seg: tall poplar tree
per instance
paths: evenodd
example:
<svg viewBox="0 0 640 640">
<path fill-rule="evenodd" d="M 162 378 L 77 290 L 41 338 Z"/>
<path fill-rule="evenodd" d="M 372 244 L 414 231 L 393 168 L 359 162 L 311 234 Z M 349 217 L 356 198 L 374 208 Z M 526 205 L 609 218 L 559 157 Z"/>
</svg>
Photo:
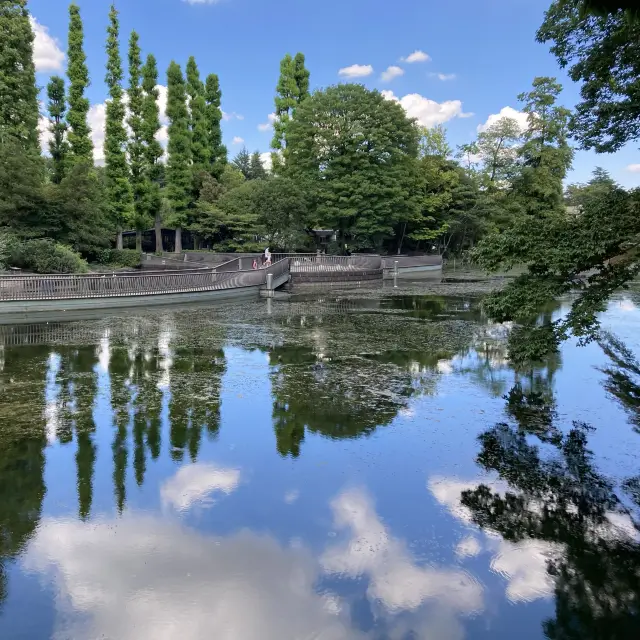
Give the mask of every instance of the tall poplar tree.
<svg viewBox="0 0 640 640">
<path fill-rule="evenodd" d="M 118 12 L 115 5 L 111 5 L 106 49 L 107 53 L 107 72 L 105 80 L 108 87 L 110 99 L 107 103 L 104 147 L 105 157 L 109 213 L 117 228 L 117 248 L 122 249 L 122 233 L 124 226 L 132 222 L 134 214 L 133 200 L 128 165 L 125 150 L 127 142 L 127 135 L 124 123 L 126 112 L 123 100 L 123 91 L 122 87 L 123 75 L 122 63 L 119 46 L 119 25 Z"/>
<path fill-rule="evenodd" d="M 187 106 L 186 84 L 179 64 L 172 60 L 167 73 L 168 83 L 167 115 L 170 123 L 168 133 L 169 138 L 168 145 L 167 183 L 168 195 L 172 210 L 169 222 L 175 229 L 175 252 L 179 254 L 182 250 L 182 229 L 188 222 L 188 212 L 189 206 L 192 201 L 191 137 L 189 127 L 189 112 Z"/>
<path fill-rule="evenodd" d="M 39 112 L 38 107 L 38 89 L 36 85 L 33 51 L 34 36 L 30 23 L 26 0 L 3 0 L 0 4 L 0 142 L 4 142 L 6 135 L 16 138 L 26 151 L 39 152 L 38 129 Z"/>
<path fill-rule="evenodd" d="M 194 180 L 194 200 L 196 199 L 200 186 L 202 172 L 207 171 L 210 163 L 211 151 L 208 137 L 206 113 L 207 109 L 205 94 L 205 86 L 201 79 L 195 58 L 191 56 L 188 61 L 186 70 L 187 74 L 187 91 L 189 98 L 189 108 L 190 120 L 189 125 L 191 137 L 192 164 Z"/>
<path fill-rule="evenodd" d="M 309 97 L 309 82 L 310 74 L 305 65 L 305 56 L 301 53 L 297 53 L 294 59 L 290 54 L 285 55 L 280 64 L 280 77 L 276 88 L 274 134 L 271 145 L 276 152 L 272 154 L 273 164 L 273 171 L 276 173 L 282 169 L 286 160 L 286 147 L 287 129 L 296 107 Z"/>
<path fill-rule="evenodd" d="M 50 124 L 49 130 L 52 135 L 49 145 L 49 150 L 51 155 L 53 168 L 51 180 L 55 184 L 60 184 L 64 177 L 69 147 L 66 139 L 66 135 L 68 126 L 66 120 L 66 110 L 67 110 L 64 79 L 58 76 L 52 76 L 47 86 L 48 108 Z"/>
<path fill-rule="evenodd" d="M 73 2 L 69 8 L 70 20 L 68 38 L 68 68 L 67 73 L 70 84 L 69 89 L 69 108 L 67 120 L 69 126 L 68 139 L 72 163 L 84 162 L 93 164 L 93 146 L 91 138 L 91 130 L 87 121 L 90 104 L 84 94 L 90 83 L 88 69 L 86 65 L 86 56 L 84 52 L 84 36 L 83 25 L 79 7 Z"/>
<path fill-rule="evenodd" d="M 144 134 L 144 96 L 141 83 L 142 75 L 141 62 L 141 52 L 139 44 L 139 35 L 134 31 L 130 35 L 128 56 L 129 68 L 129 85 L 128 89 L 129 107 L 129 115 L 128 122 L 131 132 L 127 147 L 129 159 L 134 211 L 133 224 L 136 231 L 136 247 L 137 251 L 142 251 L 142 231 L 146 229 L 150 222 L 147 208 L 149 183 L 146 161 Z"/>
<path fill-rule="evenodd" d="M 211 74 L 207 77 L 205 90 L 206 96 L 206 118 L 210 152 L 209 163 L 209 173 L 219 181 L 227 163 L 227 149 L 222 143 L 222 139 L 221 122 L 222 118 L 221 101 L 221 92 L 218 75 Z"/>
<path fill-rule="evenodd" d="M 142 71 L 143 105 L 143 134 L 145 154 L 145 160 L 148 182 L 148 189 L 146 195 L 146 208 L 148 215 L 154 219 L 156 242 L 156 252 L 163 252 L 162 238 L 161 197 L 160 188 L 164 173 L 164 167 L 161 161 L 164 154 L 163 149 L 157 138 L 161 128 L 159 105 L 158 106 L 159 92 L 157 85 L 158 75 L 156 59 L 153 55 L 149 53 Z"/>
</svg>

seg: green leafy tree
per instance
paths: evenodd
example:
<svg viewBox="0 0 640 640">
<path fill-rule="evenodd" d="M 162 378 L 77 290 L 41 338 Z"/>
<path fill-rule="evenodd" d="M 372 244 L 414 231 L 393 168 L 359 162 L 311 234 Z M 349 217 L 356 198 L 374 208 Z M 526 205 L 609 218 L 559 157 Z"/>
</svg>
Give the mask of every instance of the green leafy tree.
<svg viewBox="0 0 640 640">
<path fill-rule="evenodd" d="M 216 179 L 220 179 L 227 163 L 227 149 L 222 143 L 222 138 L 221 123 L 222 119 L 221 100 L 221 91 L 218 76 L 215 74 L 211 74 L 207 77 L 205 86 L 206 108 L 206 119 L 207 133 L 209 141 L 209 159 L 210 165 L 209 172 Z"/>
<path fill-rule="evenodd" d="M 419 132 L 413 121 L 409 120 L 400 104 L 385 99 L 378 91 L 370 91 L 360 85 L 344 84 L 316 92 L 296 108 L 296 116 L 289 124 L 287 132 L 287 174 L 309 190 L 315 203 L 315 222 L 323 227 L 336 229 L 341 246 L 380 248 L 384 241 L 392 237 L 398 224 L 404 220 L 414 218 L 419 206 L 419 178 L 417 162 Z"/>
<path fill-rule="evenodd" d="M 66 137 L 68 126 L 65 118 L 67 109 L 64 79 L 58 76 L 53 76 L 50 80 L 47 87 L 49 120 L 50 124 L 49 130 L 52 135 L 49 145 L 49 149 L 52 161 L 52 183 L 59 184 L 64 178 L 69 147 Z"/>
<path fill-rule="evenodd" d="M 167 114 L 170 123 L 169 128 L 167 175 L 167 191 L 172 210 L 171 218 L 167 222 L 176 229 L 175 253 L 182 252 L 181 232 L 188 223 L 188 211 L 192 201 L 191 138 L 189 127 L 189 115 L 187 104 L 186 86 L 180 65 L 172 61 L 168 70 L 168 91 Z"/>
<path fill-rule="evenodd" d="M 191 136 L 192 165 L 193 173 L 194 193 L 198 194 L 203 173 L 207 172 L 211 163 L 211 146 L 208 132 L 206 96 L 204 84 L 201 80 L 195 57 L 191 56 L 188 61 L 186 69 L 187 89 L 189 104 L 189 112 L 190 118 L 189 125 Z"/>
<path fill-rule="evenodd" d="M 219 181 L 225 192 L 230 191 L 240 186 L 245 182 L 245 178 L 241 171 L 239 170 L 231 164 L 226 164 Z"/>
<path fill-rule="evenodd" d="M 481 177 L 484 187 L 491 191 L 507 188 L 511 183 L 518 170 L 518 150 L 522 140 L 522 131 L 517 121 L 511 118 L 503 117 L 479 133 L 475 148 L 481 163 Z"/>
<path fill-rule="evenodd" d="M 99 179 L 93 167 L 85 163 L 78 163 L 69 167 L 60 185 L 51 185 L 47 195 L 48 205 L 56 230 L 53 236 L 59 241 L 72 247 L 85 256 L 95 256 L 99 250 L 110 247 L 112 241 L 114 226 L 108 210 L 106 187 Z"/>
<path fill-rule="evenodd" d="M 287 128 L 296 107 L 309 97 L 309 81 L 310 75 L 305 66 L 305 56 L 301 53 L 297 53 L 294 59 L 289 53 L 283 58 L 280 64 L 280 75 L 276 89 L 274 133 L 271 145 L 277 152 L 273 154 L 274 171 L 277 172 L 283 164 L 283 160 L 286 156 L 287 136 Z"/>
<path fill-rule="evenodd" d="M 243 147 L 236 155 L 231 162 L 232 166 L 236 168 L 241 171 L 246 180 L 252 179 L 251 164 L 251 156 L 246 147 Z"/>
<path fill-rule="evenodd" d="M 524 103 L 523 109 L 528 115 L 528 126 L 524 136 L 524 144 L 520 147 L 518 154 L 521 165 L 520 172 L 513 180 L 513 188 L 523 207 L 528 213 L 563 208 L 563 181 L 572 163 L 573 151 L 568 142 L 568 121 L 571 111 L 555 103 L 563 87 L 552 78 L 546 77 L 534 78 L 532 91 L 518 95 L 519 100 Z"/>
<path fill-rule="evenodd" d="M 36 85 L 33 51 L 34 36 L 30 23 L 26 0 L 4 0 L 0 6 L 0 139 L 12 136 L 19 140 L 24 147 L 34 153 L 39 153 L 38 128 L 39 111 L 38 106 L 38 89 Z"/>
<path fill-rule="evenodd" d="M 126 155 L 127 135 L 124 123 L 126 112 L 123 100 L 123 72 L 119 46 L 119 18 L 115 5 L 111 5 L 109 16 L 108 36 L 106 48 L 108 57 L 106 80 L 110 98 L 106 106 L 105 140 L 104 145 L 109 213 L 117 228 L 117 249 L 122 249 L 122 230 L 134 220 L 134 207 L 129 168 Z"/>
<path fill-rule="evenodd" d="M 59 223 L 51 213 L 44 191 L 44 167 L 41 157 L 32 152 L 30 148 L 26 148 L 22 140 L 14 136 L 0 137 L 0 227 L 8 227 L 23 237 L 34 237 L 54 234 Z"/>
<path fill-rule="evenodd" d="M 254 151 L 251 155 L 250 162 L 250 173 L 251 179 L 258 180 L 267 179 L 267 172 L 263 164 L 258 151 Z"/>
<path fill-rule="evenodd" d="M 577 105 L 571 121 L 572 135 L 587 149 L 594 149 L 599 152 L 615 152 L 628 142 L 637 140 L 640 135 L 640 97 L 637 86 L 640 75 L 640 21 L 637 3 L 630 0 L 628 4 L 619 0 L 615 2 L 570 0 L 555 0 L 545 15 L 545 19 L 537 34 L 538 42 L 551 42 L 551 50 L 562 68 L 567 68 L 569 77 L 580 85 L 581 100 Z M 600 9 L 600 13 L 587 10 L 590 8 Z M 630 9 L 626 13 L 621 8 Z M 635 17 L 630 13 L 635 10 Z"/>
<path fill-rule="evenodd" d="M 68 137 L 70 148 L 70 157 L 73 163 L 82 162 L 93 163 L 93 146 L 91 138 L 91 132 L 87 118 L 90 106 L 89 101 L 85 96 L 85 92 L 90 83 L 84 48 L 84 30 L 79 7 L 73 2 L 69 8 L 70 19 L 68 37 L 68 67 L 67 74 L 69 81 L 69 110 L 67 116 L 67 121 L 69 126 Z"/>
<path fill-rule="evenodd" d="M 145 145 L 144 108 L 145 97 L 142 86 L 141 52 L 139 44 L 139 36 L 134 30 L 130 36 L 128 57 L 129 69 L 128 103 L 129 109 L 128 123 L 131 133 L 127 144 L 130 172 L 130 178 L 134 209 L 134 214 L 132 219 L 133 225 L 136 230 L 136 249 L 141 252 L 142 246 L 142 231 L 148 228 L 151 223 L 151 218 L 148 206 L 149 197 L 148 192 L 151 187 Z"/>
<path fill-rule="evenodd" d="M 156 244 L 156 252 L 163 252 L 162 231 L 162 205 L 161 188 L 164 178 L 164 166 L 161 161 L 164 152 L 158 138 L 161 127 L 159 105 L 158 106 L 159 92 L 157 86 L 158 75 L 156 59 L 153 55 L 149 53 L 142 71 L 143 107 L 143 135 L 145 154 L 145 169 L 148 182 L 146 193 L 145 211 L 150 218 L 154 220 Z"/>
</svg>

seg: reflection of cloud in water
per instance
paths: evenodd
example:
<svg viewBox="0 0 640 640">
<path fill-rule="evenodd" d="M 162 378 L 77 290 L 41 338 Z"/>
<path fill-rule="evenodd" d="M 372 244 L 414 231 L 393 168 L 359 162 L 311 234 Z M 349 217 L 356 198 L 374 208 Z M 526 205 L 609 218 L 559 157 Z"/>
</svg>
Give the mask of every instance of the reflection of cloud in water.
<svg viewBox="0 0 640 640">
<path fill-rule="evenodd" d="M 122 519 L 88 523 L 44 519 L 26 555 L 25 564 L 28 569 L 40 571 L 51 570 L 55 577 L 60 613 L 56 638 L 87 638 L 180 640 L 282 640 L 286 638 L 316 638 L 324 640 L 339 640 L 359 637 L 341 617 L 335 597 L 318 595 L 314 590 L 316 566 L 309 554 L 300 550 L 283 548 L 272 539 L 245 532 L 226 538 L 206 537 L 173 523 L 149 517 L 127 516 Z"/>
<path fill-rule="evenodd" d="M 434 600 L 451 612 L 461 614 L 471 614 L 483 608 L 482 586 L 465 572 L 460 570 L 440 569 L 429 566 L 419 566 L 411 556 L 402 541 L 391 536 L 377 514 L 368 495 L 359 489 L 341 493 L 332 503 L 336 527 L 349 530 L 351 536 L 345 543 L 329 548 L 322 557 L 321 561 L 325 571 L 356 579 L 365 575 L 369 580 L 368 594 L 371 600 L 381 603 L 387 611 L 397 613 L 407 610 L 415 610 L 428 600 Z"/>
<path fill-rule="evenodd" d="M 480 542 L 473 536 L 467 536 L 456 545 L 455 552 L 458 557 L 476 557 L 482 550 Z"/>
<path fill-rule="evenodd" d="M 630 299 L 625 297 L 625 298 L 619 300 L 616 306 L 620 310 L 624 312 L 633 312 L 637 310 L 636 304 Z"/>
<path fill-rule="evenodd" d="M 548 542 L 533 540 L 525 540 L 516 543 L 508 542 L 492 532 L 484 531 L 485 551 L 493 552 L 494 556 L 490 562 L 491 569 L 500 574 L 507 580 L 506 595 L 512 601 L 530 601 L 551 596 L 553 592 L 554 584 L 547 571 L 548 561 L 560 553 L 563 547 Z M 466 482 L 455 479 L 434 477 L 428 480 L 428 487 L 438 502 L 447 508 L 451 514 L 468 526 L 472 524 L 471 512 L 461 502 L 461 491 L 477 488 L 480 483 L 472 481 Z M 473 548 L 475 553 L 460 553 L 460 547 L 468 538 L 458 545 L 456 552 L 462 557 L 468 555 L 478 555 L 482 550 L 482 544 L 472 537 L 478 546 Z M 483 482 L 494 490 L 503 494 L 506 489 L 506 483 Z"/>
<path fill-rule="evenodd" d="M 196 503 L 202 502 L 213 503 L 212 494 L 218 492 L 229 494 L 237 488 L 240 478 L 240 471 L 236 469 L 226 469 L 203 463 L 197 463 L 185 466 L 179 469 L 176 474 L 167 480 L 161 487 L 161 497 L 163 503 L 181 511 L 188 509 Z"/>
</svg>

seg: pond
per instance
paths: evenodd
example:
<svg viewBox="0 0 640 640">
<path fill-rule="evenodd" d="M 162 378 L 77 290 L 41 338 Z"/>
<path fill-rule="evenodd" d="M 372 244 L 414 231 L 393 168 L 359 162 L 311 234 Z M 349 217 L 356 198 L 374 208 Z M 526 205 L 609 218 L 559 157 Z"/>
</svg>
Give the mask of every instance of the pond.
<svg viewBox="0 0 640 640">
<path fill-rule="evenodd" d="M 527 370 L 513 371 L 506 358 L 506 327 L 491 324 L 480 310 L 482 282 L 301 291 L 280 298 L 207 307 L 116 313 L 86 320 L 0 327 L 0 639 L 171 639 L 192 640 L 384 639 L 639 638 L 640 634 L 640 367 L 640 288 L 616 295 L 603 319 L 602 344 L 565 344 L 560 355 Z M 567 303 L 557 303 L 547 314 L 563 314 Z"/>
</svg>

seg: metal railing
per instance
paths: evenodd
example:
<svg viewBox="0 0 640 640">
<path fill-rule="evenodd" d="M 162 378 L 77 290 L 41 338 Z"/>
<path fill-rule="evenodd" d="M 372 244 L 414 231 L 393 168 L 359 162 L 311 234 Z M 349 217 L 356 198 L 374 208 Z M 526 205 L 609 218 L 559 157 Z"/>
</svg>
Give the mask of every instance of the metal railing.
<svg viewBox="0 0 640 640">
<path fill-rule="evenodd" d="M 441 255 L 426 255 L 424 256 L 416 256 L 412 257 L 406 256 L 391 256 L 383 258 L 383 268 L 386 270 L 394 270 L 397 262 L 398 268 L 404 268 L 426 266 L 442 266 L 443 262 Z"/>
<path fill-rule="evenodd" d="M 227 272 L 217 272 L 208 268 L 192 270 L 107 274 L 7 276 L 0 277 L 0 301 L 45 300 L 138 296 L 220 290 L 264 285 L 266 281 L 266 274 L 264 270 L 254 270 Z"/>
<path fill-rule="evenodd" d="M 352 271 L 373 271 L 382 269 L 382 260 L 380 256 L 372 255 L 357 254 L 349 256 L 335 256 L 311 254 L 274 254 L 274 257 L 288 257 L 290 262 L 290 269 L 291 273 L 317 273 L 322 272 L 326 273 Z"/>
</svg>

